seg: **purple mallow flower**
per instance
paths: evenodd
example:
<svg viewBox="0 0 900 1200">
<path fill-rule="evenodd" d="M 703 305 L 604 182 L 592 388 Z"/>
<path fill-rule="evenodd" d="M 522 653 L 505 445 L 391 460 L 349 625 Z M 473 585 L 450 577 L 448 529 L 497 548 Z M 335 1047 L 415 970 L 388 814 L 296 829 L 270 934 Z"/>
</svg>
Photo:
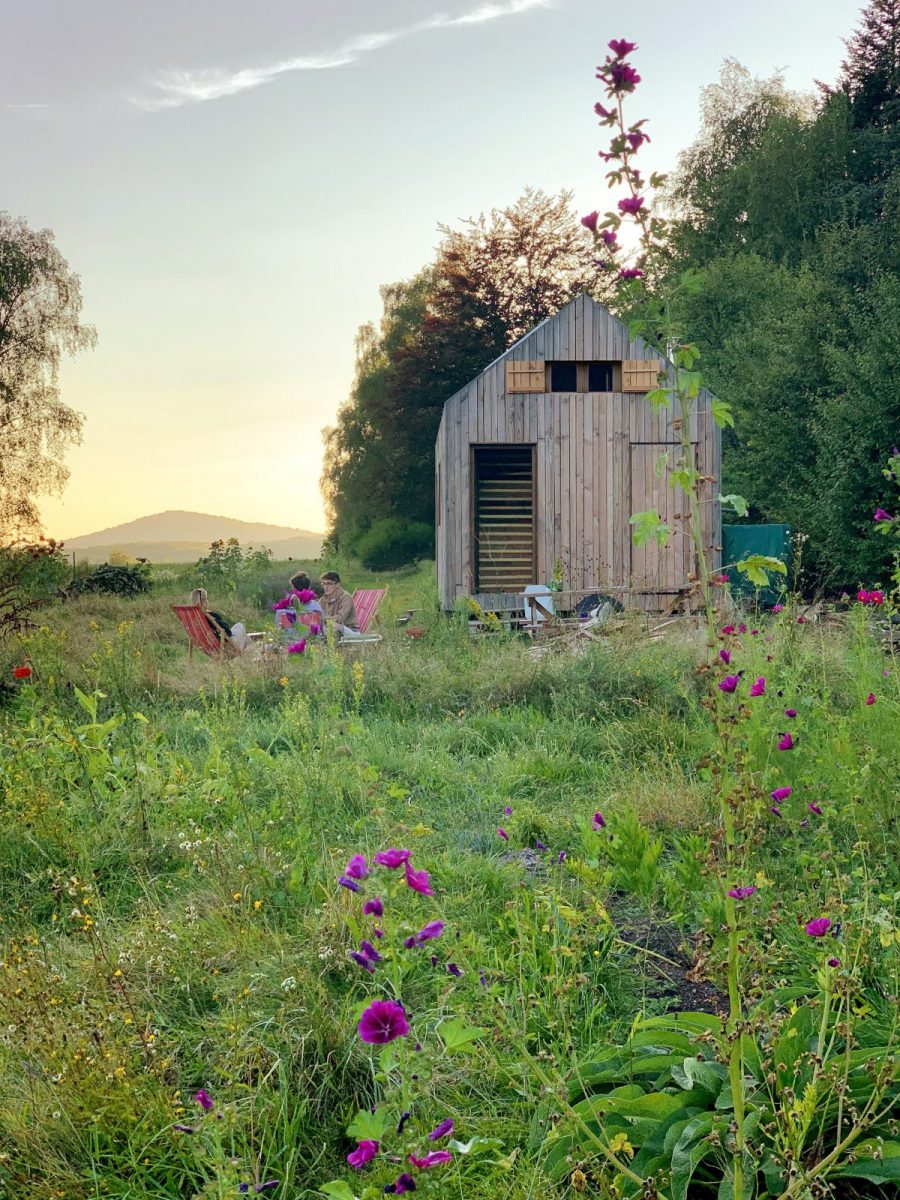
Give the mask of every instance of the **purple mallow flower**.
<svg viewBox="0 0 900 1200">
<path fill-rule="evenodd" d="M 540 851 L 548 851 L 548 846 L 539 840 L 535 840 L 535 848 Z"/>
<path fill-rule="evenodd" d="M 742 900 L 747 898 L 755 893 L 758 889 L 754 886 L 743 886 L 730 889 L 727 894 L 732 898 Z"/>
<path fill-rule="evenodd" d="M 386 1185 L 383 1190 L 385 1194 L 393 1194 L 400 1195 L 409 1192 L 415 1191 L 417 1186 L 414 1178 L 404 1171 L 397 1179 L 394 1183 Z"/>
<path fill-rule="evenodd" d="M 877 522 L 889 522 L 893 521 L 893 517 L 881 507 L 878 507 L 873 514 L 873 520 Z"/>
<path fill-rule="evenodd" d="M 790 732 L 786 732 L 781 738 L 777 745 L 778 750 L 783 751 L 788 751 L 795 748 L 795 741 Z"/>
<path fill-rule="evenodd" d="M 377 1141 L 369 1139 L 359 1141 L 357 1149 L 347 1155 L 347 1161 L 349 1165 L 355 1169 L 360 1169 L 378 1155 L 379 1145 Z"/>
<path fill-rule="evenodd" d="M 199 1089 L 194 1097 L 195 1102 L 205 1111 L 211 1111 L 214 1107 L 214 1101 L 206 1089 Z"/>
<path fill-rule="evenodd" d="M 625 39 L 613 39 L 608 43 L 608 47 L 620 59 L 625 57 L 637 48 L 637 44 L 630 42 Z"/>
<path fill-rule="evenodd" d="M 362 880 L 367 876 L 368 870 L 365 857 L 361 854 L 355 854 L 348 862 L 343 876 L 358 880 Z"/>
<path fill-rule="evenodd" d="M 456 963 L 450 962 L 452 963 L 447 964 L 447 972 L 458 978 L 462 976 L 463 972 Z"/>
<path fill-rule="evenodd" d="M 187 1134 L 191 1134 L 195 1133 L 195 1129 L 193 1127 L 180 1123 L 176 1123 L 171 1127 L 175 1130 Z"/>
<path fill-rule="evenodd" d="M 411 852 L 405 849 L 389 848 L 390 849 L 376 853 L 374 860 L 376 864 L 391 869 L 395 869 L 407 863 L 411 856 Z"/>
<path fill-rule="evenodd" d="M 505 841 L 508 841 L 508 834 L 506 830 L 502 827 L 498 827 L 497 832 L 498 836 Z"/>
<path fill-rule="evenodd" d="M 876 703 L 876 698 L 874 694 L 870 692 L 867 697 L 865 702 L 868 707 Z"/>
<path fill-rule="evenodd" d="M 375 1000 L 363 1012 L 358 1023 L 358 1032 L 362 1040 L 369 1044 L 386 1044 L 399 1037 L 408 1035 L 409 1027 L 403 1007 L 394 1001 L 386 1000 Z"/>
<path fill-rule="evenodd" d="M 621 212 L 631 215 L 637 215 L 642 210 L 644 203 L 644 198 L 639 196 L 629 196 L 618 201 L 618 207 Z"/>
<path fill-rule="evenodd" d="M 592 233 L 596 233 L 597 225 L 599 217 L 599 213 L 594 211 L 581 218 L 581 224 Z"/>
<path fill-rule="evenodd" d="M 719 650 L 718 655 L 720 659 L 726 666 L 730 664 L 732 655 L 731 652 L 724 648 Z"/>
<path fill-rule="evenodd" d="M 359 892 L 359 884 L 356 880 L 349 878 L 345 875 L 341 875 L 337 881 L 339 885 L 354 892 Z"/>
<path fill-rule="evenodd" d="M 757 697 L 765 694 L 766 684 L 765 677 L 760 677 L 750 686 L 749 693 L 751 697 Z"/>
<path fill-rule="evenodd" d="M 371 963 L 378 963 L 382 961 L 382 957 L 370 942 L 366 940 L 362 940 L 360 944 L 360 951 Z"/>
<path fill-rule="evenodd" d="M 421 1157 L 411 1154 L 408 1156 L 411 1163 L 419 1169 L 427 1169 L 439 1165 L 444 1164 L 451 1161 L 452 1156 L 450 1152 L 446 1150 L 436 1150 L 428 1153 Z"/>
<path fill-rule="evenodd" d="M 796 718 L 798 714 L 796 709 L 792 708 L 784 708 L 784 715 L 790 718 Z"/>
<path fill-rule="evenodd" d="M 792 790 L 790 786 L 787 785 L 774 789 L 770 794 L 773 799 L 777 804 L 791 796 Z"/>
<path fill-rule="evenodd" d="M 606 821 L 603 813 L 598 811 L 593 814 L 592 823 L 592 828 L 596 831 L 606 827 Z"/>
<path fill-rule="evenodd" d="M 363 910 L 363 915 L 374 915 L 380 918 L 383 914 L 384 910 L 383 904 L 380 897 L 376 896 L 369 899 L 364 903 Z"/>
<path fill-rule="evenodd" d="M 374 973 L 375 969 L 374 964 L 363 954 L 357 951 L 350 951 L 349 956 L 354 962 L 369 973 Z"/>
<path fill-rule="evenodd" d="M 839 958 L 833 957 L 827 960 L 827 965 L 832 968 L 836 968 L 840 967 L 841 963 Z"/>
<path fill-rule="evenodd" d="M 401 1115 L 396 1128 L 397 1135 L 402 1135 L 405 1126 L 411 1116 L 411 1112 L 406 1109 Z"/>
<path fill-rule="evenodd" d="M 453 1131 L 454 1123 L 452 1119 L 447 1118 L 442 1121 L 431 1131 L 427 1135 L 428 1139 L 434 1141 L 449 1135 Z"/>
<path fill-rule="evenodd" d="M 407 885 L 412 889 L 424 895 L 431 896 L 434 894 L 430 886 L 429 874 L 423 870 L 414 870 L 408 862 L 405 863 L 405 876 Z"/>
<path fill-rule="evenodd" d="M 718 683 L 718 688 L 725 693 L 732 693 L 736 691 L 740 678 L 738 675 L 731 675 L 726 677 Z"/>
<path fill-rule="evenodd" d="M 826 917 L 822 917 L 808 922 L 805 927 L 805 933 L 809 936 L 815 938 L 823 937 L 831 927 L 832 923 L 830 919 Z"/>
<path fill-rule="evenodd" d="M 512 813 L 512 807 L 508 805 L 506 806 L 505 806 L 503 810 L 505 815 L 511 815 Z"/>
<path fill-rule="evenodd" d="M 818 816 L 821 816 L 823 811 L 821 807 L 814 803 L 810 802 L 807 806 L 808 810 Z"/>
</svg>

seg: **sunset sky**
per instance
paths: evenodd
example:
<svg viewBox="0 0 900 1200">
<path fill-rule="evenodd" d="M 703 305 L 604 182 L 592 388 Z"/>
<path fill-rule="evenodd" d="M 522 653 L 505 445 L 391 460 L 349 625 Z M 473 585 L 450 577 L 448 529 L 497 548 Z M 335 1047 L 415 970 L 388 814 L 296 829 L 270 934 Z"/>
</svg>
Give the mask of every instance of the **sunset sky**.
<svg viewBox="0 0 900 1200">
<path fill-rule="evenodd" d="M 349 391 L 357 326 L 380 315 L 379 285 L 411 275 L 432 256 L 438 222 L 453 222 L 514 200 L 526 186 L 573 189 L 579 210 L 607 205 L 593 102 L 600 97 L 593 71 L 610 36 L 637 39 L 636 64 L 644 78 L 631 112 L 650 118 L 647 169 L 667 170 L 696 133 L 700 88 L 718 77 L 723 58 L 733 56 L 759 76 L 783 67 L 788 84 L 800 90 L 833 79 L 862 5 L 855 0 L 752 0 L 744 5 L 654 0 L 625 8 L 598 0 L 236 0 L 32 0 L 0 16 L 0 208 L 54 231 L 61 251 L 82 278 L 86 319 L 98 328 L 99 347 L 63 368 L 63 398 L 87 417 L 84 444 L 70 454 L 71 480 L 63 497 L 43 504 L 48 533 L 70 537 L 163 509 L 181 508 L 321 530 L 321 432 Z"/>
</svg>

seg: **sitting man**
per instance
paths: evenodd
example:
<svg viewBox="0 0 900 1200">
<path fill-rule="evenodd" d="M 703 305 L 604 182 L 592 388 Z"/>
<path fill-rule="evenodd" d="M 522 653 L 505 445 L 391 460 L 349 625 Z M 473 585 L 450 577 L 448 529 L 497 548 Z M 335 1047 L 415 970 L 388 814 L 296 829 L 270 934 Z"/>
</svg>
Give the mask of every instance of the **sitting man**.
<svg viewBox="0 0 900 1200">
<path fill-rule="evenodd" d="M 351 638 L 361 637 L 353 597 L 342 588 L 339 574 L 334 571 L 323 572 L 321 579 L 324 593 L 321 603 L 322 610 L 326 619 L 333 621 L 336 632 L 340 637 Z"/>
<path fill-rule="evenodd" d="M 200 607 L 203 611 L 209 626 L 220 640 L 225 639 L 238 651 L 243 652 L 252 644 L 243 623 L 229 624 L 221 614 L 209 608 L 209 601 L 207 589 L 201 587 L 192 590 L 187 601 L 190 605 Z"/>
</svg>

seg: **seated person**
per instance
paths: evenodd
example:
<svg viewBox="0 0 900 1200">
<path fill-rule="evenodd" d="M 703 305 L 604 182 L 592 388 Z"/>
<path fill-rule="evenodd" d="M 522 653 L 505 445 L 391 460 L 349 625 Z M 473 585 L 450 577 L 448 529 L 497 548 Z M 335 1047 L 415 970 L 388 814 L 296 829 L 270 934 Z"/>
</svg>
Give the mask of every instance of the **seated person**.
<svg viewBox="0 0 900 1200">
<path fill-rule="evenodd" d="M 316 598 L 304 602 L 304 612 L 299 614 L 299 620 L 307 626 L 320 625 L 320 630 L 324 630 L 324 617 L 322 608 L 319 602 L 323 590 L 320 584 L 311 581 L 309 575 L 304 572 L 298 572 L 289 579 L 289 587 L 296 592 L 315 592 Z"/>
<path fill-rule="evenodd" d="M 335 629 L 339 636 L 352 638 L 361 636 L 353 598 L 342 588 L 339 574 L 334 571 L 327 571 L 321 576 L 324 593 L 321 606 L 326 619 L 333 621 Z"/>
<path fill-rule="evenodd" d="M 209 609 L 209 600 L 207 590 L 201 587 L 192 590 L 187 601 L 190 605 L 200 607 L 203 611 L 209 626 L 220 640 L 224 637 L 236 649 L 242 653 L 251 643 L 244 624 L 239 622 L 233 625 L 229 624 L 223 616 L 216 611 Z"/>
</svg>

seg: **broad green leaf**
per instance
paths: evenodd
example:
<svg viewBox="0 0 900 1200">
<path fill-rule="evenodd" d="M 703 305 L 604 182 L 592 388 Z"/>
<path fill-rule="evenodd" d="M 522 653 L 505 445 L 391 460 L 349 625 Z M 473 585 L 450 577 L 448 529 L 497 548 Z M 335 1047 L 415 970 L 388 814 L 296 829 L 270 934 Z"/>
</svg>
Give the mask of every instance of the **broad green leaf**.
<svg viewBox="0 0 900 1200">
<path fill-rule="evenodd" d="M 680 284 L 683 291 L 687 294 L 692 295 L 697 294 L 702 291 L 702 277 L 698 271 L 694 268 L 689 268 L 680 275 Z"/>
<path fill-rule="evenodd" d="M 714 397 L 711 403 L 711 414 L 716 424 L 721 428 L 727 426 L 734 427 L 735 422 L 731 409 L 731 405 L 727 402 Z"/>
<path fill-rule="evenodd" d="M 695 1170 L 700 1161 L 713 1153 L 713 1149 L 706 1139 L 716 1122 L 712 1114 L 704 1113 L 690 1121 L 685 1127 L 672 1153 L 672 1172 L 670 1193 L 673 1200 L 687 1200 L 689 1186 Z"/>
<path fill-rule="evenodd" d="M 677 376 L 679 391 L 691 399 L 696 398 L 702 386 L 702 377 L 699 371 L 691 371 L 680 368 L 677 372 Z"/>
<path fill-rule="evenodd" d="M 467 1155 L 475 1153 L 483 1153 L 493 1150 L 498 1150 L 502 1148 L 501 1139 L 477 1136 L 466 1142 L 461 1142 L 452 1138 L 448 1143 L 448 1148 L 462 1155 Z"/>
<path fill-rule="evenodd" d="M 347 1135 L 358 1140 L 367 1140 L 382 1141 L 388 1120 L 386 1112 L 380 1109 L 373 1113 L 367 1110 L 362 1110 L 357 1113 L 346 1130 Z"/>
<path fill-rule="evenodd" d="M 737 494 L 720 495 L 717 498 L 723 507 L 729 508 L 737 514 L 742 517 L 746 516 L 748 511 L 748 503 L 745 498 Z"/>
<path fill-rule="evenodd" d="M 769 584 L 768 572 L 774 572 L 787 575 L 787 567 L 780 559 L 770 556 L 757 554 L 749 556 L 736 564 L 738 570 L 746 575 L 749 581 L 758 587 L 765 587 Z"/>
<path fill-rule="evenodd" d="M 336 1180 L 322 1185 L 319 1190 L 324 1195 L 333 1198 L 333 1200 L 357 1200 L 356 1194 L 345 1181 Z"/>
<path fill-rule="evenodd" d="M 696 469 L 688 467 L 679 467 L 670 472 L 669 479 L 669 485 L 673 487 L 679 487 L 686 495 L 690 493 L 694 485 L 699 477 L 699 473 Z"/>
<path fill-rule="evenodd" d="M 655 410 L 665 407 L 667 408 L 671 407 L 669 389 L 659 387 L 652 390 L 645 395 L 645 399 L 651 406 Z"/>
<path fill-rule="evenodd" d="M 676 1083 L 686 1091 L 700 1089 L 714 1097 L 718 1095 L 727 1077 L 727 1071 L 723 1064 L 698 1061 L 694 1056 L 683 1060 L 681 1064 L 673 1067 L 671 1073 Z"/>
<path fill-rule="evenodd" d="M 675 353 L 675 361 L 677 366 L 689 369 L 693 367 L 694 362 L 700 358 L 700 352 L 698 347 L 694 344 L 686 343 L 678 348 Z"/>
<path fill-rule="evenodd" d="M 674 1031 L 691 1034 L 701 1034 L 709 1031 L 717 1034 L 721 1032 L 722 1026 L 721 1019 L 713 1014 L 690 1012 L 682 1012 L 666 1016 L 653 1017 L 641 1020 L 636 1027 L 640 1030 L 659 1029 L 670 1029 Z"/>
<path fill-rule="evenodd" d="M 475 1041 L 486 1031 L 482 1028 L 470 1026 L 462 1019 L 455 1018 L 440 1024 L 438 1032 L 446 1050 L 451 1053 L 468 1046 Z"/>
<path fill-rule="evenodd" d="M 640 546 L 652 539 L 662 546 L 667 543 L 670 530 L 669 526 L 662 521 L 658 513 L 653 511 L 647 511 L 631 515 L 629 523 L 634 526 L 633 541 L 636 546 Z"/>
<path fill-rule="evenodd" d="M 831 1178 L 860 1178 L 877 1184 L 892 1181 L 900 1181 L 900 1141 L 886 1141 L 881 1148 L 874 1139 L 854 1145 L 852 1152 L 857 1161 L 839 1167 L 831 1173 Z M 877 1159 L 871 1156 L 876 1152 L 880 1155 Z"/>
</svg>

